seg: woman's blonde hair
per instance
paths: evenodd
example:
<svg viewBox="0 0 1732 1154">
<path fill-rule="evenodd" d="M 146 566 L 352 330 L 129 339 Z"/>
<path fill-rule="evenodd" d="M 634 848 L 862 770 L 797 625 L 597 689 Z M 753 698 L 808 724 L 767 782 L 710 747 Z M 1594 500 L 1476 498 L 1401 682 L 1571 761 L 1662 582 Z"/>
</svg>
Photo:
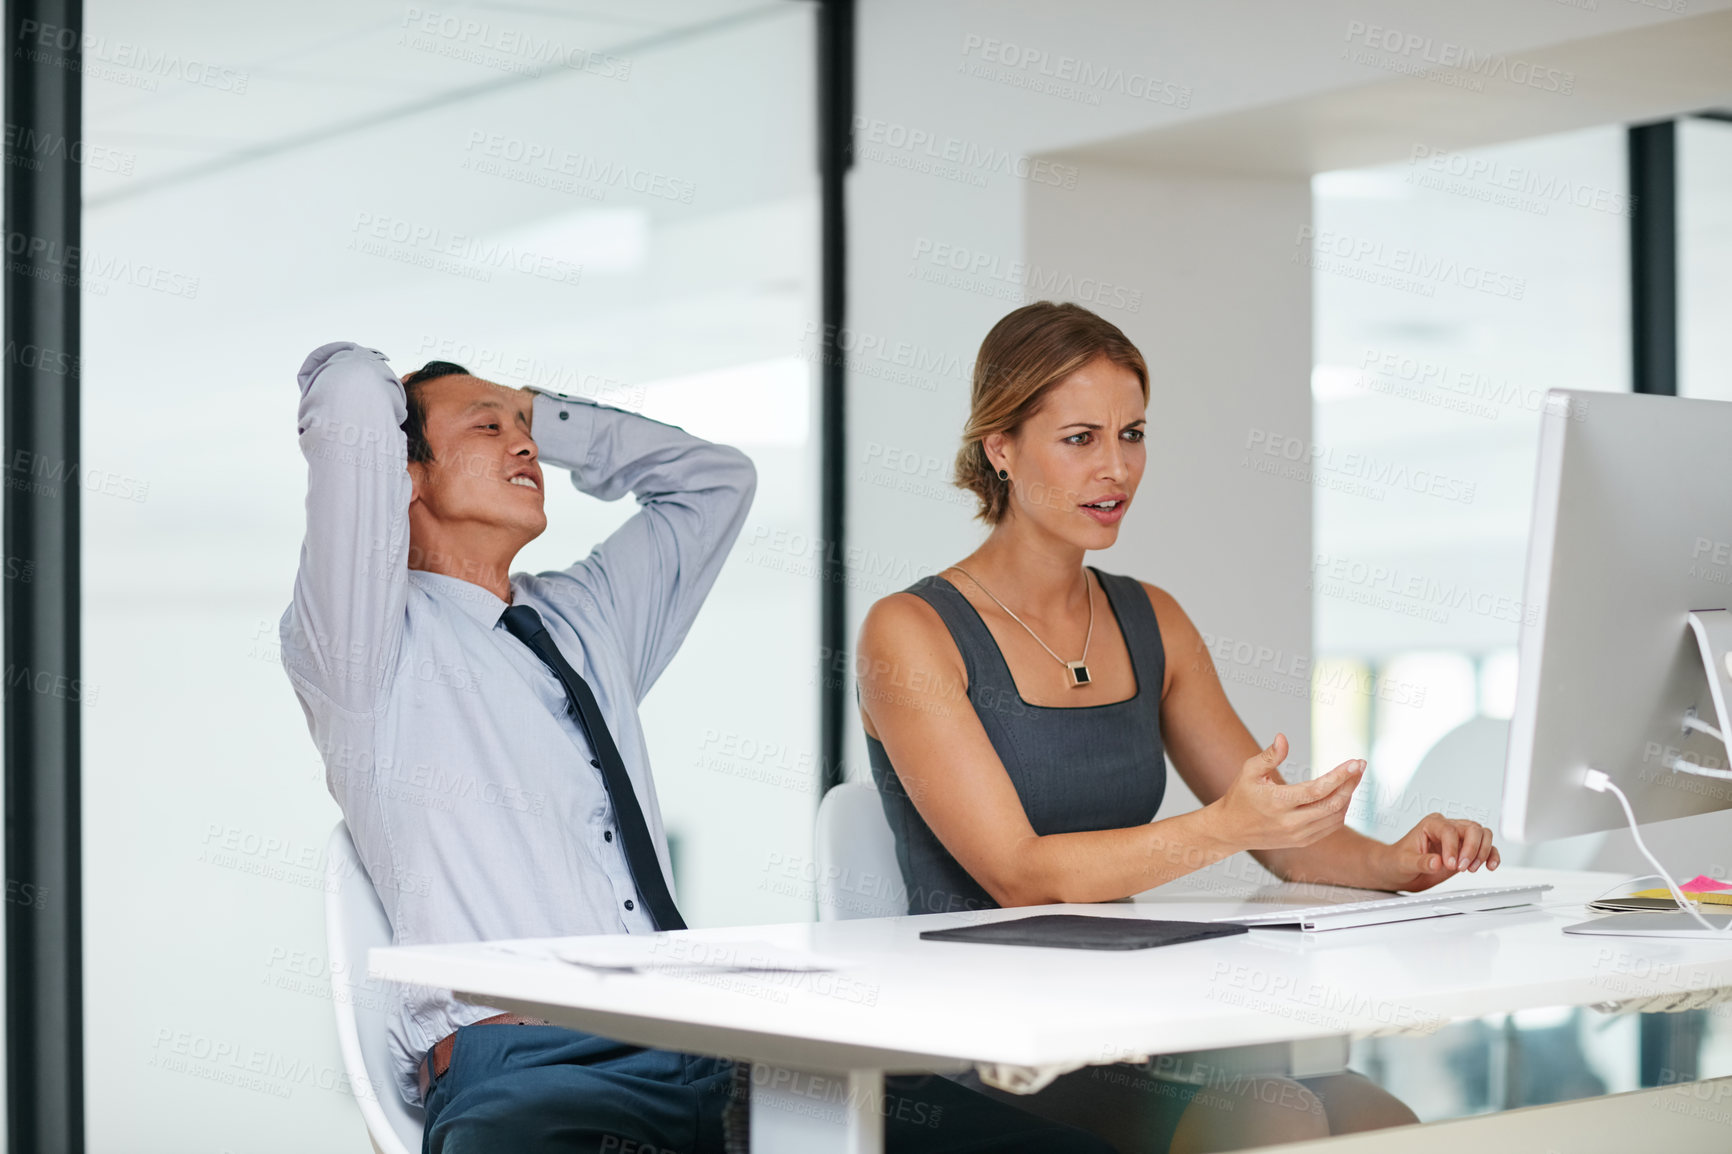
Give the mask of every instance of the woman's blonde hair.
<svg viewBox="0 0 1732 1154">
<path fill-rule="evenodd" d="M 1051 390 L 1077 370 L 1100 356 L 1136 374 L 1146 403 L 1149 395 L 1148 369 L 1140 352 L 1118 327 L 1077 304 L 1040 301 L 1016 309 L 996 323 L 982 342 L 973 371 L 971 411 L 955 466 L 957 487 L 974 492 L 981 502 L 977 518 L 995 526 L 1003 519 L 1009 504 L 1009 481 L 1000 479 L 984 451 L 983 440 L 994 433 L 1013 433 L 1038 410 Z"/>
</svg>

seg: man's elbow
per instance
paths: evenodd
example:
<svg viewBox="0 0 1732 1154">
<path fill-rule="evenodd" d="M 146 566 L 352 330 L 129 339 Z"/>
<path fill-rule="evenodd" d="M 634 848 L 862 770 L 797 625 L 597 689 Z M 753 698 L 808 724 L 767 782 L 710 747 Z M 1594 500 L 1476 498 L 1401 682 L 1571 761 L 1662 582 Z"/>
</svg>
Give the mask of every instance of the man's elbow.
<svg viewBox="0 0 1732 1154">
<path fill-rule="evenodd" d="M 754 462 L 746 453 L 732 446 L 717 444 L 714 448 L 716 455 L 716 472 L 721 484 L 736 493 L 742 503 L 749 503 L 755 494 L 757 483 L 757 472 Z"/>
</svg>

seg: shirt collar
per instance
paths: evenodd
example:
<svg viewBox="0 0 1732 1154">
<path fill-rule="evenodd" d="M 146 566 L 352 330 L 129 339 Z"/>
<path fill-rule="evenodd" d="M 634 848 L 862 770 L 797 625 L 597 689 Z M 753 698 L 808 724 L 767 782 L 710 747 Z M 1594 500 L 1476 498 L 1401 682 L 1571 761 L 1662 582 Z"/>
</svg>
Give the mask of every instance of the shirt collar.
<svg viewBox="0 0 1732 1154">
<path fill-rule="evenodd" d="M 457 577 L 420 570 L 409 570 L 408 576 L 411 583 L 446 602 L 454 604 L 478 623 L 490 629 L 497 625 L 509 604 L 481 586 Z"/>
</svg>

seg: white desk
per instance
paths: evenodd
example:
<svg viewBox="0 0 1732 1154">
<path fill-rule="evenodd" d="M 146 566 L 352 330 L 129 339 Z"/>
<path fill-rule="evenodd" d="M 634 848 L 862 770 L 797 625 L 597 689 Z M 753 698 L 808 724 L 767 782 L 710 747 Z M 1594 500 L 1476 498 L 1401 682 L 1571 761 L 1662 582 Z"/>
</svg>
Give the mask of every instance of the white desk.
<svg viewBox="0 0 1732 1154">
<path fill-rule="evenodd" d="M 1533 1007 L 1599 1005 L 1674 995 L 1705 999 L 1732 988 L 1732 942 L 1564 936 L 1560 927 L 1587 916 L 1581 905 L 1619 881 L 1618 875 L 1510 869 L 1451 880 L 1450 887 L 1548 881 L 1556 887 L 1540 906 L 1314 934 L 1267 931 L 1145 951 L 1099 952 L 922 942 L 920 930 L 1034 913 L 1028 910 L 685 931 L 669 940 L 697 945 L 756 940 L 843 957 L 854 965 L 830 974 L 604 975 L 557 961 L 539 941 L 379 949 L 369 959 L 374 978 L 454 989 L 464 998 L 637 1044 L 750 1060 L 754 1065 L 753 1146 L 761 1154 L 867 1153 L 881 1149 L 883 1073 L 983 1067 L 1002 1084 L 1031 1086 L 1080 1065 L 1287 1042 L 1342 1056 L 1345 1038 L 1434 1029 L 1450 1021 Z M 1196 920 L 1245 912 L 1282 891 L 1205 879 L 1155 890 L 1132 903 L 1041 907 L 1039 911 Z M 1316 892 L 1293 888 L 1311 905 Z"/>
</svg>

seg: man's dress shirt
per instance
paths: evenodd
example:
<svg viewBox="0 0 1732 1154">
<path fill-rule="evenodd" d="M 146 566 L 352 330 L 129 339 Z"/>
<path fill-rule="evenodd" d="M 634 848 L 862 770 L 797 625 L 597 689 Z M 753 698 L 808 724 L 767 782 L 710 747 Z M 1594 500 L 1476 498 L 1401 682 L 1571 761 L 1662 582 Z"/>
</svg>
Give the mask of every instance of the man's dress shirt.
<svg viewBox="0 0 1732 1154">
<path fill-rule="evenodd" d="M 341 341 L 314 350 L 300 370 L 299 442 L 308 465 L 307 527 L 291 604 L 280 621 L 283 662 L 325 763 L 327 779 L 400 945 L 654 930 L 629 869 L 600 769 L 554 673 L 499 622 L 508 604 L 477 583 L 420 569 L 438 559 L 410 557 L 404 387 L 378 351 Z M 671 889 L 667 844 L 637 706 L 677 650 L 741 528 L 756 482 L 746 455 L 633 413 L 536 391 L 531 431 L 544 469 L 567 468 L 577 490 L 608 502 L 632 492 L 641 509 L 586 557 L 564 570 L 510 575 L 512 603 L 534 606 L 564 656 L 592 686 L 628 770 Z M 405 1099 L 419 1101 L 416 1068 L 426 1049 L 459 1027 L 498 1012 L 458 1002 L 445 990 L 395 987 L 397 1007 L 390 1029 L 396 1076 Z"/>
</svg>

